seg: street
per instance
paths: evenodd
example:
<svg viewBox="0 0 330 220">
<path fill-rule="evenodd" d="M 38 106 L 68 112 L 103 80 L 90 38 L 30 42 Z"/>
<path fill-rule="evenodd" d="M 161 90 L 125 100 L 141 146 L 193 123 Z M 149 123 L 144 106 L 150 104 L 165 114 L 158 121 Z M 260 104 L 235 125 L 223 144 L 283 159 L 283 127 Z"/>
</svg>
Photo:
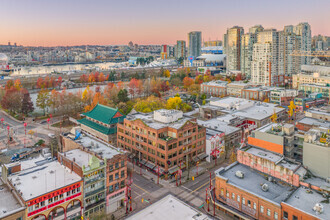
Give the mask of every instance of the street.
<svg viewBox="0 0 330 220">
<path fill-rule="evenodd" d="M 132 178 L 133 182 L 131 187 L 132 191 L 133 209 L 132 213 L 135 213 L 152 204 L 169 194 L 171 194 L 177 197 L 189 205 L 202 212 L 206 214 L 206 210 L 204 209 L 205 201 L 206 188 L 209 188 L 210 184 L 210 171 L 212 180 L 211 184 L 214 185 L 215 176 L 214 171 L 222 167 L 228 166 L 229 165 L 228 161 L 221 164 L 205 172 L 197 177 L 193 180 L 190 180 L 177 187 L 175 181 L 169 181 L 161 180 L 159 185 L 157 182 L 157 176 L 150 173 L 147 174 L 145 170 L 141 171 L 142 175 L 141 177 L 140 173 L 140 169 L 135 169 L 132 174 Z M 216 210 L 217 218 L 222 219 L 231 219 L 231 218 L 218 210 Z M 213 215 L 213 211 L 211 210 L 210 214 Z"/>
</svg>

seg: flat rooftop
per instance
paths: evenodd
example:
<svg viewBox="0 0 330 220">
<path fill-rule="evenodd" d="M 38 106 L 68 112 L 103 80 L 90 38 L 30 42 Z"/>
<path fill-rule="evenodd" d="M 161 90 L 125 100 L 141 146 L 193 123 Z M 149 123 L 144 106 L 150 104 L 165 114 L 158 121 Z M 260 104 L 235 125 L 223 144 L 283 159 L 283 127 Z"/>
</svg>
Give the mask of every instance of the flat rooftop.
<svg viewBox="0 0 330 220">
<path fill-rule="evenodd" d="M 324 179 L 317 177 L 309 177 L 311 178 L 304 179 L 303 182 L 310 183 L 311 185 L 319 187 L 324 190 L 329 191 L 330 191 L 330 183 L 328 182 Z"/>
<path fill-rule="evenodd" d="M 305 117 L 303 118 L 297 122 L 299 123 L 306 124 L 308 125 L 321 127 L 330 128 L 330 122 L 328 121 L 317 119 L 309 117 Z"/>
<path fill-rule="evenodd" d="M 278 205 L 288 197 L 292 189 L 289 185 L 281 181 L 277 181 L 277 183 L 271 182 L 265 179 L 265 174 L 262 174 L 256 171 L 251 168 L 236 162 L 225 168 L 221 168 L 215 171 L 216 177 L 224 178 L 228 178 L 228 183 L 243 190 L 247 192 L 255 195 L 275 204 Z M 244 178 L 239 178 L 234 174 L 238 171 L 242 171 L 244 174 Z M 267 184 L 269 188 L 268 191 L 263 191 L 261 187 L 262 184 Z M 275 180 L 277 178 L 271 177 Z"/>
<path fill-rule="evenodd" d="M 26 201 L 37 197 L 52 191 L 59 189 L 77 182 L 81 180 L 81 177 L 65 168 L 57 161 L 51 161 L 42 165 L 29 168 L 11 175 L 7 178 L 11 181 L 12 185 L 16 184 L 15 185 L 16 190 L 22 193 L 22 198 Z"/>
<path fill-rule="evenodd" d="M 3 183 L 1 179 L 0 180 L 0 218 L 3 218 L 9 215 L 18 211 L 26 209 L 25 208 L 25 207 L 21 205 L 19 201 L 17 200 L 13 194 L 9 189 L 6 184 Z"/>
<path fill-rule="evenodd" d="M 330 219 L 330 203 L 322 203 L 320 202 L 325 200 L 325 199 L 322 195 L 313 190 L 312 193 L 307 193 L 306 189 L 302 188 L 304 187 L 299 187 L 284 203 L 289 205 L 308 214 L 313 216 L 318 219 L 322 219 L 327 220 L 325 219 Z M 323 207 L 323 212 L 319 214 L 314 211 L 313 212 L 313 208 L 317 203 L 321 204 Z"/>
<path fill-rule="evenodd" d="M 171 123 L 164 123 L 154 120 L 153 115 L 154 117 L 153 112 L 149 113 L 138 113 L 140 112 L 129 115 L 127 115 L 126 120 L 130 120 L 131 121 L 139 119 L 141 120 L 148 126 L 155 129 L 161 129 L 166 127 L 170 127 L 176 129 L 178 129 L 182 127 L 187 121 L 191 121 L 192 119 L 193 118 L 183 115 L 183 117 L 178 120 Z"/>
<path fill-rule="evenodd" d="M 300 164 L 290 162 L 284 159 L 283 156 L 263 149 L 251 146 L 250 146 L 240 149 L 248 153 L 275 163 L 276 163 L 281 166 L 289 169 L 293 171 L 295 171 L 298 167 L 299 169 Z"/>
<path fill-rule="evenodd" d="M 197 121 L 198 124 L 203 126 L 207 128 L 212 128 L 210 129 L 216 130 L 222 133 L 226 133 L 224 134 L 227 135 L 240 130 L 241 129 L 233 126 L 228 125 L 226 122 L 225 122 L 215 119 L 211 119 L 206 121 L 198 120 Z"/>
<path fill-rule="evenodd" d="M 163 198 L 151 205 L 147 207 L 135 214 L 125 219 L 128 220 L 168 220 L 172 219 L 183 220 L 209 220 L 210 218 L 206 215 L 190 206 L 177 198 L 171 195 L 167 195 L 167 196 Z"/>
<path fill-rule="evenodd" d="M 66 158 L 67 158 L 72 161 L 73 161 L 81 167 L 86 166 L 84 167 L 88 167 L 89 166 L 89 162 L 93 155 L 84 151 L 80 149 L 73 149 L 75 150 L 71 150 L 64 153 L 60 153 L 63 155 L 64 154 Z M 101 162 L 101 160 L 97 158 L 98 161 Z"/>
<path fill-rule="evenodd" d="M 277 114 L 286 110 L 280 107 L 276 107 L 279 105 L 272 103 L 268 103 L 256 101 L 249 100 L 240 98 L 231 97 L 227 97 L 222 99 L 218 98 L 214 98 L 207 104 L 201 107 L 204 108 L 214 110 L 218 110 L 232 115 L 233 116 L 237 116 L 250 119 L 261 120 L 269 117 L 273 115 L 275 110 Z"/>
<path fill-rule="evenodd" d="M 82 135 L 76 140 L 74 140 L 74 135 L 68 135 L 65 137 L 72 139 L 72 140 L 93 152 L 94 152 L 103 158 L 108 159 L 110 159 L 116 155 L 126 153 L 122 149 L 114 147 L 115 146 L 110 145 L 110 144 L 95 138 L 83 132 L 82 131 Z"/>
</svg>

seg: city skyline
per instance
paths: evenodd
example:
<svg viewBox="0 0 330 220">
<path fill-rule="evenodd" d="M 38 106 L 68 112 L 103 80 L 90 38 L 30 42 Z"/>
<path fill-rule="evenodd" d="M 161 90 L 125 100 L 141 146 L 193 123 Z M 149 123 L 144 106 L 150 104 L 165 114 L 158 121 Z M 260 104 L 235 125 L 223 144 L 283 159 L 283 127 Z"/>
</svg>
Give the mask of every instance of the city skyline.
<svg viewBox="0 0 330 220">
<path fill-rule="evenodd" d="M 178 1 L 170 0 L 165 2 L 157 2 L 149 0 L 133 1 L 128 0 L 119 2 L 99 0 L 91 2 L 87 1 L 46 1 L 36 0 L 30 1 L 14 0 L 8 1 L 1 1 L 0 6 L 3 10 L 0 16 L 0 28 L 3 32 L 0 36 L 0 44 L 7 44 L 8 41 L 26 46 L 63 46 L 86 45 L 107 45 L 126 44 L 130 41 L 139 44 L 175 44 L 177 40 L 187 40 L 187 34 L 192 31 L 201 31 L 203 40 L 223 40 L 223 34 L 231 27 L 235 25 L 242 26 L 245 30 L 257 24 L 261 24 L 265 28 L 274 28 L 281 30 L 287 25 L 296 25 L 301 22 L 308 22 L 312 28 L 312 35 L 330 35 L 330 28 L 325 23 L 330 20 L 330 14 L 326 12 L 330 5 L 330 1 L 320 0 L 315 4 L 310 5 L 305 1 L 288 1 L 280 0 L 275 3 L 256 0 L 246 1 L 220 1 L 210 0 L 203 4 L 195 0 L 185 1 Z"/>
</svg>

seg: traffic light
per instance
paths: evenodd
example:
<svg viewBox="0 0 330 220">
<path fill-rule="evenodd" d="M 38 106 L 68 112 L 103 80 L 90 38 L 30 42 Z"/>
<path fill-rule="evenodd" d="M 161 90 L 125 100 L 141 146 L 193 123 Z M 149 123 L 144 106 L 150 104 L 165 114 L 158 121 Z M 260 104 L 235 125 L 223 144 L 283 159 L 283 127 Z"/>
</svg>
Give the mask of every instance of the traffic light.
<svg viewBox="0 0 330 220">
<path fill-rule="evenodd" d="M 141 200 L 143 204 L 144 200 L 144 199 L 142 198 Z"/>
</svg>

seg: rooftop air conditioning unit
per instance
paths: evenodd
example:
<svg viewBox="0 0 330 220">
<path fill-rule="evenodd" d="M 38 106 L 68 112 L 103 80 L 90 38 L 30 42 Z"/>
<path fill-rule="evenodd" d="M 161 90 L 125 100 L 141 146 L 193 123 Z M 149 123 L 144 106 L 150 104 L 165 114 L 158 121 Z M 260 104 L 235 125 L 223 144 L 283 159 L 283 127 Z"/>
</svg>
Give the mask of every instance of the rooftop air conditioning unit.
<svg viewBox="0 0 330 220">
<path fill-rule="evenodd" d="M 263 184 L 261 187 L 264 192 L 266 192 L 270 189 L 269 188 L 268 184 Z"/>
<path fill-rule="evenodd" d="M 238 170 L 237 172 L 236 170 L 235 176 L 241 179 L 245 178 L 244 177 L 244 173 L 242 171 Z"/>
<path fill-rule="evenodd" d="M 322 204 L 318 203 L 317 202 L 313 208 L 313 212 L 314 211 L 318 214 L 324 213 L 323 212 L 324 208 Z"/>
</svg>

